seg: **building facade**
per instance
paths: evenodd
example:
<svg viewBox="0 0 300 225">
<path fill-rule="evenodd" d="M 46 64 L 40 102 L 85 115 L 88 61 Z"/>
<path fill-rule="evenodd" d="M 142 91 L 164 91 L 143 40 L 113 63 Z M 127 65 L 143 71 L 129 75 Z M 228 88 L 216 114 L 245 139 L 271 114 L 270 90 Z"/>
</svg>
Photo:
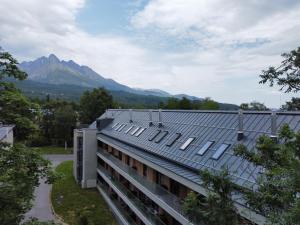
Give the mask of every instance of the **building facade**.
<svg viewBox="0 0 300 225">
<path fill-rule="evenodd" d="M 255 188 L 257 176 L 264 170 L 240 158 L 233 153 L 234 145 L 242 143 L 250 149 L 254 149 L 257 138 L 262 135 L 268 135 L 276 139 L 278 130 L 283 124 L 288 123 L 293 130 L 300 130 L 300 114 L 296 113 L 274 112 L 199 111 L 151 110 L 108 110 L 88 128 L 74 130 L 74 177 L 82 188 L 96 187 L 112 210 L 120 224 L 172 225 L 187 224 L 195 224 L 183 213 L 182 204 L 187 195 L 191 190 L 207 197 L 207 191 L 202 185 L 198 174 L 199 170 L 207 169 L 211 171 L 219 171 L 226 167 L 235 183 L 246 188 Z M 242 218 L 249 224 L 263 224 L 266 218 L 248 209 L 238 197 L 235 204 Z"/>
</svg>

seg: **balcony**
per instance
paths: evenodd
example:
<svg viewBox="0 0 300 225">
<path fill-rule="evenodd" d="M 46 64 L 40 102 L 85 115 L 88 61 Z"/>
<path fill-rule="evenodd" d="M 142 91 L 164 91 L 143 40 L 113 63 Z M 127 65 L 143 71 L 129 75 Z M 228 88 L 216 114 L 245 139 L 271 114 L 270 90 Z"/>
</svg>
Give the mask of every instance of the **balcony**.
<svg viewBox="0 0 300 225">
<path fill-rule="evenodd" d="M 128 213 L 124 207 L 117 199 L 113 197 L 107 186 L 106 186 L 99 182 L 97 182 L 97 186 L 108 196 L 110 200 L 116 208 L 118 211 L 127 222 L 127 224 L 133 225 L 137 225 L 130 215 Z"/>
<path fill-rule="evenodd" d="M 104 160 L 118 172 L 128 180 L 132 183 L 147 196 L 155 202 L 166 211 L 170 214 L 174 216 L 177 220 L 184 224 L 191 224 L 184 214 L 181 206 L 183 202 L 179 198 L 165 189 L 159 185 L 148 180 L 144 177 L 140 175 L 137 171 L 130 167 L 125 164 L 113 156 L 102 149 L 98 147 L 98 153 L 97 151 L 98 156 Z"/>
<path fill-rule="evenodd" d="M 111 186 L 113 189 L 116 188 L 115 192 L 116 192 L 121 198 L 125 196 L 125 199 L 122 200 L 125 202 L 129 201 L 130 205 L 133 205 L 143 217 L 145 217 L 147 221 L 149 221 L 148 225 L 149 224 L 158 225 L 166 225 L 160 219 L 158 215 L 156 215 L 151 207 L 146 206 L 141 200 L 137 197 L 125 186 L 115 178 L 103 167 L 99 165 L 98 168 L 98 172 L 101 177 L 110 185 L 109 183 L 110 183 L 114 184 Z M 117 192 L 118 192 L 122 193 L 121 194 L 120 196 Z"/>
</svg>

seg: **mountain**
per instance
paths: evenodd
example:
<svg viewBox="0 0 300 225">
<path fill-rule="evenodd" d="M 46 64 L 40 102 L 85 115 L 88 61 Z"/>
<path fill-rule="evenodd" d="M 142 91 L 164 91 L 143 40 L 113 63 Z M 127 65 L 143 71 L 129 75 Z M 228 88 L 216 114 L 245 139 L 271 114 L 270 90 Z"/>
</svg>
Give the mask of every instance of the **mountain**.
<svg viewBox="0 0 300 225">
<path fill-rule="evenodd" d="M 87 88 L 104 87 L 111 91 L 122 91 L 135 94 L 144 95 L 150 95 L 162 97 L 172 97 L 181 98 L 181 95 L 172 95 L 164 91 L 157 89 L 147 89 L 149 90 L 137 89 L 131 88 L 125 85 L 123 85 L 111 79 L 105 78 L 88 67 L 83 65 L 79 65 L 71 60 L 67 61 L 61 60 L 56 56 L 54 54 L 50 54 L 48 58 L 44 56 L 37 59 L 33 61 L 26 62 L 22 62 L 19 67 L 28 74 L 28 80 L 37 81 L 35 82 L 57 85 L 73 85 Z M 199 98 L 192 96 L 182 95 L 192 100 L 196 99 L 200 100 Z"/>
</svg>

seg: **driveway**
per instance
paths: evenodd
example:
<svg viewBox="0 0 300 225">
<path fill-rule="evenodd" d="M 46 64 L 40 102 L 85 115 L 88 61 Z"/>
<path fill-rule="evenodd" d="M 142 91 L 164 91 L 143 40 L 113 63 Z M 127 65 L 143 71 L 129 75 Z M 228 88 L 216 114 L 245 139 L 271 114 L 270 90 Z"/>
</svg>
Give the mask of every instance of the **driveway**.
<svg viewBox="0 0 300 225">
<path fill-rule="evenodd" d="M 32 209 L 28 212 L 27 212 L 25 216 L 25 220 L 29 219 L 30 217 L 34 217 L 42 221 L 55 220 L 55 218 L 53 214 L 52 213 L 50 203 L 50 195 L 51 185 L 47 184 L 43 181 L 46 181 L 42 179 L 40 180 L 40 184 L 35 190 L 35 198 Z M 53 166 L 57 167 L 61 162 L 69 160 L 73 160 L 73 155 L 45 155 L 46 158 L 52 162 Z"/>
</svg>

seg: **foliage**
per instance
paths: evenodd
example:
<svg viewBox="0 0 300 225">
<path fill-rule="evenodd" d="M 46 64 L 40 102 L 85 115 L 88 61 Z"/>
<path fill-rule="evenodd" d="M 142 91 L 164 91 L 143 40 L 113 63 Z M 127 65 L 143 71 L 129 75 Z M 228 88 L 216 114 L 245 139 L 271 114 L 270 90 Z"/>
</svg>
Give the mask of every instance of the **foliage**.
<svg viewBox="0 0 300 225">
<path fill-rule="evenodd" d="M 73 162 L 71 161 L 66 161 L 59 165 L 56 169 L 56 171 L 63 174 L 64 178 L 60 180 L 53 185 L 51 196 L 52 203 L 55 211 L 58 215 L 62 217 L 65 222 L 71 225 L 81 225 L 88 220 L 88 224 L 93 225 L 108 225 L 117 224 L 104 200 L 96 189 L 81 189 L 77 183 L 76 183 L 72 174 Z"/>
<path fill-rule="evenodd" d="M 259 103 L 259 102 L 254 101 L 250 103 L 243 103 L 240 105 L 240 109 L 244 110 L 255 111 L 265 111 L 269 110 L 263 103 Z"/>
<path fill-rule="evenodd" d="M 293 97 L 291 100 L 291 101 L 286 102 L 286 104 L 281 107 L 281 109 L 289 111 L 299 111 L 300 109 L 300 98 Z"/>
<path fill-rule="evenodd" d="M 113 100 L 111 95 L 103 88 L 96 88 L 98 89 L 94 89 L 91 91 L 85 91 L 80 99 L 80 121 L 83 123 L 88 124 L 92 123 L 95 119 L 105 112 L 106 109 L 111 108 L 113 104 Z"/>
<path fill-rule="evenodd" d="M 200 101 L 201 100 L 196 100 L 192 101 L 184 97 L 181 99 L 173 98 L 169 98 L 166 104 L 161 104 L 161 107 L 167 109 L 175 109 L 190 110 L 194 109 L 201 110 L 215 110 L 219 109 L 219 103 L 218 103 L 214 101 L 209 98 L 206 98 Z"/>
<path fill-rule="evenodd" d="M 267 83 L 271 86 L 275 84 L 279 85 L 281 90 L 285 92 L 298 92 L 300 89 L 300 47 L 296 48 L 298 49 L 293 50 L 289 53 L 283 53 L 282 56 L 284 59 L 279 67 L 276 68 L 272 66 L 267 70 L 262 71 L 262 74 L 260 75 L 261 79 L 260 83 L 264 84 Z"/>
<path fill-rule="evenodd" d="M 258 185 L 257 189 L 254 191 L 245 191 L 245 198 L 252 209 L 257 210 L 267 216 L 269 224 L 286 225 L 293 225 L 300 224 L 299 216 L 300 206 L 300 133 L 296 133 L 287 126 L 289 125 L 284 125 L 280 130 L 277 141 L 267 136 L 262 136 L 258 138 L 256 146 L 257 151 L 249 151 L 245 146 L 240 145 L 235 149 L 235 153 L 240 156 L 256 165 L 264 168 L 264 172 L 257 181 Z"/>
<path fill-rule="evenodd" d="M 0 143 L 0 225 L 15 225 L 19 224 L 23 217 L 23 214 L 31 208 L 31 201 L 33 197 L 34 188 L 39 185 L 39 178 L 47 178 L 47 182 L 51 183 L 57 179 L 57 174 L 53 172 L 49 161 L 42 158 L 42 156 L 31 149 L 21 145 L 10 146 L 6 144 Z"/>
<path fill-rule="evenodd" d="M 203 170 L 205 171 L 200 171 L 200 177 L 203 182 L 203 186 L 209 190 L 208 196 L 205 198 L 199 196 L 193 192 L 189 193 L 184 202 L 183 208 L 186 214 L 193 220 L 197 222 L 197 224 L 218 225 L 235 225 L 240 224 L 240 220 L 237 213 L 237 209 L 235 208 L 234 203 L 232 199 L 232 195 L 238 188 L 231 180 L 228 171 L 224 170 L 220 172 L 213 173 L 207 170 Z"/>
<path fill-rule="evenodd" d="M 40 147 L 33 147 L 32 149 L 40 154 L 72 154 L 72 148 L 69 148 L 65 149 L 64 147 L 50 146 L 44 146 Z"/>
<path fill-rule="evenodd" d="M 30 219 L 30 220 L 23 223 L 21 224 L 24 225 L 62 225 L 59 223 L 57 223 L 53 221 L 38 221 L 38 219 L 34 218 Z"/>
</svg>

